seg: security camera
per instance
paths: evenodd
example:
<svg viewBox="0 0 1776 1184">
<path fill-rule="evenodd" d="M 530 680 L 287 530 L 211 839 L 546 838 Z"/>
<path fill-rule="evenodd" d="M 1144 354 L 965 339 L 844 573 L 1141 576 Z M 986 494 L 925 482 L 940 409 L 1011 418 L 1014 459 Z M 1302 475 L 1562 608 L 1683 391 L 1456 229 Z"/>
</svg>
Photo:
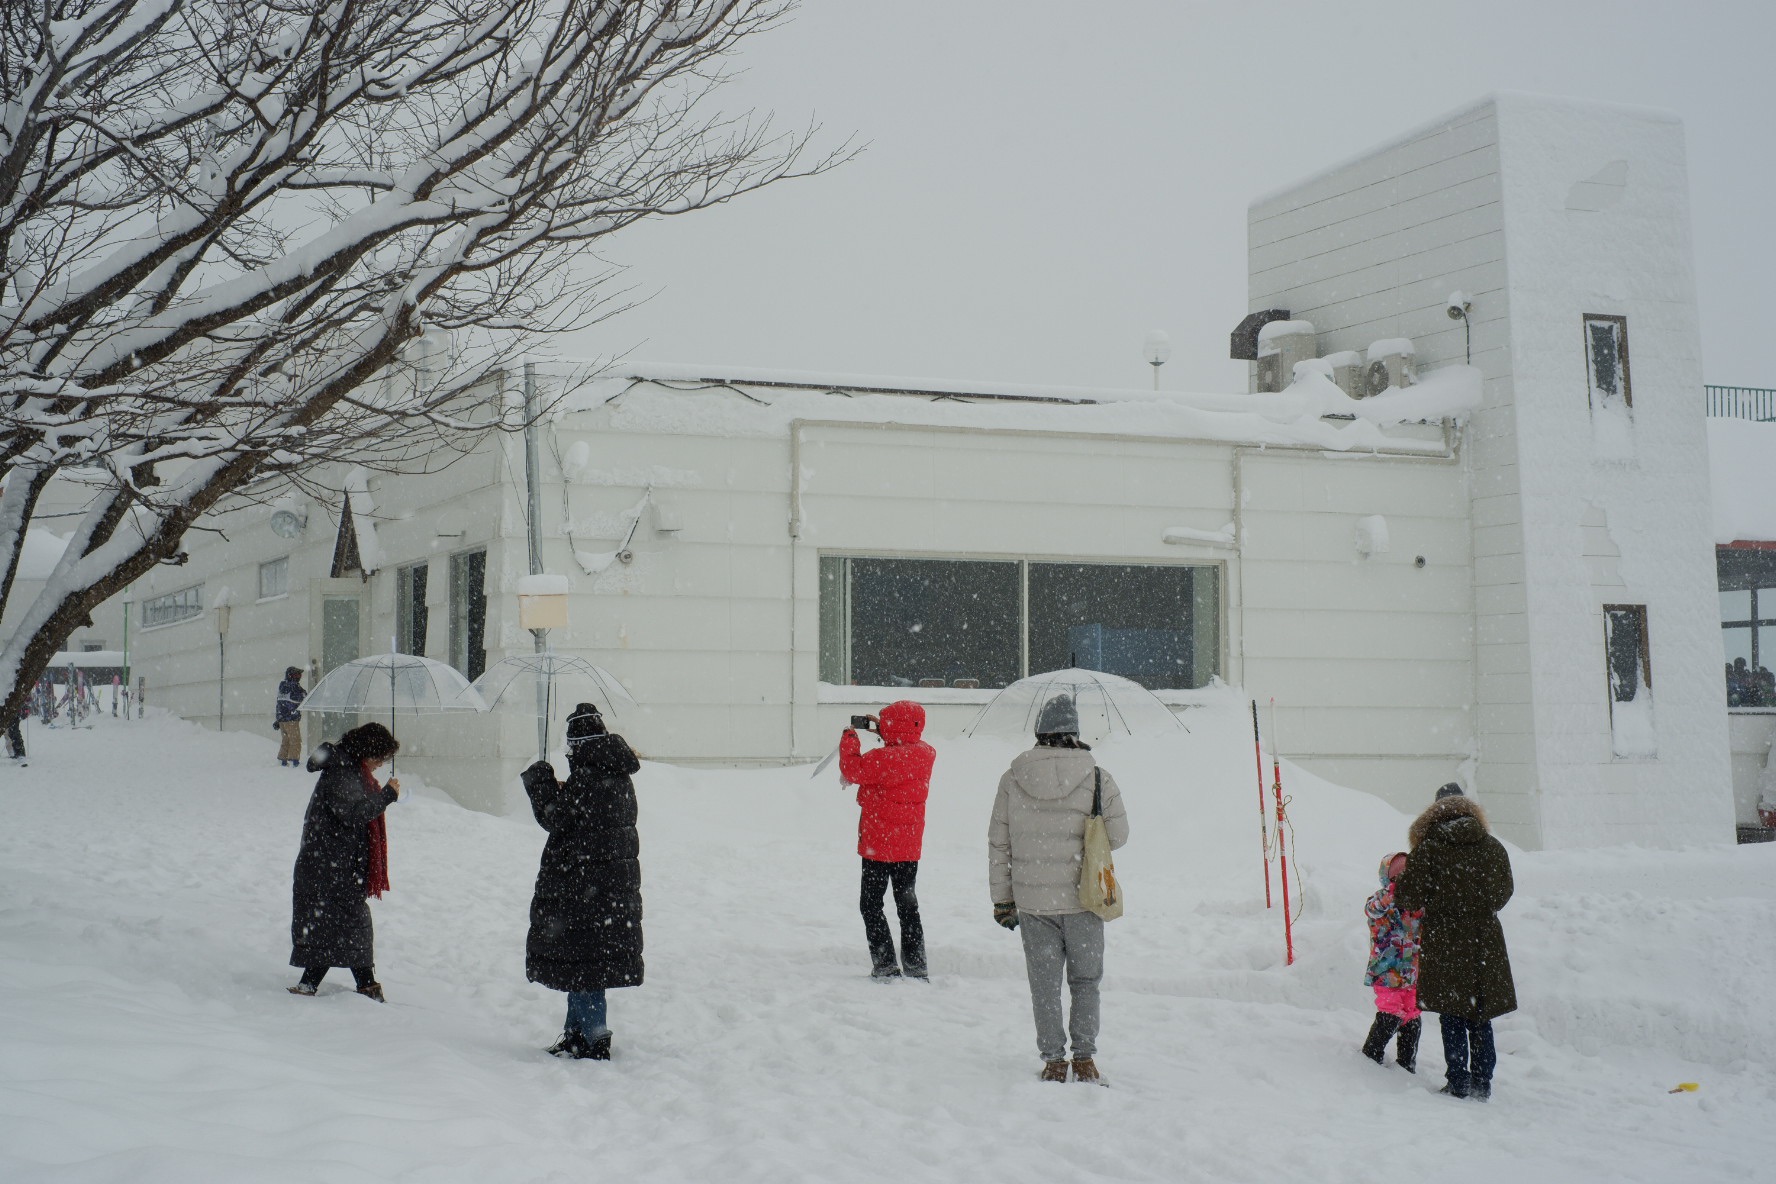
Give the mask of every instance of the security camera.
<svg viewBox="0 0 1776 1184">
<path fill-rule="evenodd" d="M 1451 293 L 1447 299 L 1446 306 L 1446 313 L 1451 320 L 1460 320 L 1466 317 L 1471 307 L 1471 301 L 1465 292 L 1458 290 Z"/>
</svg>

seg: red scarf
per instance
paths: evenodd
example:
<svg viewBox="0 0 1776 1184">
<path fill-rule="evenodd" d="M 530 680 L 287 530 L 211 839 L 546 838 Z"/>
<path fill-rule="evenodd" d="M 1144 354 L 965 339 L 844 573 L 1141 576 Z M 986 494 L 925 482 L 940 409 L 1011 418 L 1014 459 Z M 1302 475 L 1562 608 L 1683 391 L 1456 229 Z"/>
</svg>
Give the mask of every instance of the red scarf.
<svg viewBox="0 0 1776 1184">
<path fill-rule="evenodd" d="M 379 898 L 390 889 L 386 819 L 383 814 L 379 814 L 368 823 L 369 843 L 369 867 L 366 891 L 366 898 Z M 384 788 L 375 780 L 368 761 L 360 764 L 361 775 L 367 794 L 372 795 L 380 794 Z"/>
</svg>

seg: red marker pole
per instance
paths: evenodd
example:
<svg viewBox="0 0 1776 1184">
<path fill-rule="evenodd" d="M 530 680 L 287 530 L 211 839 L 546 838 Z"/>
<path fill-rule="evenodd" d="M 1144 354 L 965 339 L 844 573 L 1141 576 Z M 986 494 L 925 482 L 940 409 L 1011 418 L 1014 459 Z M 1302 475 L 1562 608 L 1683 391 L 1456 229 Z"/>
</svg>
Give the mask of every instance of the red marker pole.
<svg viewBox="0 0 1776 1184">
<path fill-rule="evenodd" d="M 1282 794 L 1280 774 L 1280 761 L 1275 750 L 1275 701 L 1273 697 L 1270 701 L 1273 731 L 1273 788 L 1275 800 L 1275 817 L 1276 839 L 1281 878 L 1282 896 L 1285 918 L 1286 965 L 1293 965 L 1292 925 L 1287 858 L 1284 832 L 1286 822 L 1284 798 Z"/>
<path fill-rule="evenodd" d="M 1269 838 L 1266 819 L 1268 813 L 1265 800 L 1265 785 L 1263 775 L 1258 709 L 1257 703 L 1254 699 L 1251 704 L 1254 738 L 1261 844 L 1261 854 L 1264 874 L 1266 909 L 1272 908 L 1271 881 L 1269 871 Z"/>
</svg>

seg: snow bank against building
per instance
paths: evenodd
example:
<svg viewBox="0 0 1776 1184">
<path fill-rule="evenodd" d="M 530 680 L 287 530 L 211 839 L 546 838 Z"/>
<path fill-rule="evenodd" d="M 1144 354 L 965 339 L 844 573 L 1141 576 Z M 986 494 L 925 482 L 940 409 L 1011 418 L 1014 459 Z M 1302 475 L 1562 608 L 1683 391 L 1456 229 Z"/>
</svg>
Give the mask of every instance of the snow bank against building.
<svg viewBox="0 0 1776 1184">
<path fill-rule="evenodd" d="M 1439 453 L 1447 446 L 1439 434 L 1409 427 L 1461 419 L 1481 404 L 1480 372 L 1468 366 L 1451 366 L 1423 374 L 1415 385 L 1375 398 L 1352 400 L 1312 363 L 1302 363 L 1288 389 L 1269 394 L 1208 394 L 949 382 L 925 379 L 752 370 L 732 367 L 639 364 L 577 386 L 561 404 L 561 413 L 610 406 L 616 427 L 691 434 L 782 435 L 798 419 L 1135 435 L 1263 445 L 1296 445 L 1338 451 L 1378 450 Z"/>
<path fill-rule="evenodd" d="M 985 818 L 1012 745 L 935 736 L 939 755 L 919 884 L 934 981 L 872 984 L 857 909 L 856 807 L 830 770 L 697 771 L 648 764 L 639 775 L 648 982 L 610 995 L 616 1060 L 561 1064 L 539 1051 L 558 1032 L 564 997 L 524 981 L 524 936 L 542 834 L 530 819 L 470 813 L 419 787 L 389 813 L 393 892 L 373 905 L 384 1006 L 354 995 L 342 970 L 312 1000 L 288 995 L 289 874 L 313 777 L 275 765 L 273 739 L 157 718 L 30 734 L 31 767 L 0 767 L 0 1178 L 36 1181 L 650 1181 L 1344 1181 L 1376 1178 L 1378 1146 L 1406 1150 L 1441 1182 L 1757 1180 L 1776 1156 L 1776 1067 L 1765 1053 L 1776 960 L 1776 847 L 1684 852 L 1515 853 L 1518 895 L 1503 915 L 1524 1010 L 1500 1021 L 1497 1096 L 1486 1106 L 1437 1097 L 1442 1061 L 1433 1023 L 1415 1077 L 1357 1055 L 1371 1016 L 1362 907 L 1380 857 L 1403 846 L 1406 819 L 1374 798 L 1283 767 L 1294 823 L 1290 851 L 1298 962 L 1284 967 L 1280 910 L 1264 908 L 1249 717 L 1226 691 L 1189 710 L 1190 733 L 1161 743 L 1105 742 L 1096 753 L 1123 786 L 1133 837 L 1116 859 L 1130 910 L 1110 928 L 1100 1059 L 1113 1088 L 1040 1085 L 1019 938 L 992 924 L 985 880 Z"/>
<path fill-rule="evenodd" d="M 1714 537 L 1716 544 L 1740 541 L 1776 542 L 1776 423 L 1710 417 L 1707 422 Z"/>
</svg>

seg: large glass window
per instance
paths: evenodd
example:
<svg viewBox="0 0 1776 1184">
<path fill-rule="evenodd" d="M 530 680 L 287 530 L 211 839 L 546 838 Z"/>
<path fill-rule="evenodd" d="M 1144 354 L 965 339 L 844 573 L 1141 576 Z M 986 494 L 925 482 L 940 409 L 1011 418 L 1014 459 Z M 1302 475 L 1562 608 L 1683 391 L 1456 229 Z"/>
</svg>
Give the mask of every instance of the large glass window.
<svg viewBox="0 0 1776 1184">
<path fill-rule="evenodd" d="M 486 608 L 485 581 L 486 551 L 475 551 L 452 556 L 450 570 L 451 664 L 472 681 L 484 672 L 486 663 L 485 640 Z"/>
<path fill-rule="evenodd" d="M 397 568 L 397 649 L 400 653 L 424 656 L 427 639 L 428 613 L 426 601 L 428 578 L 428 564 L 421 563 Z"/>
<path fill-rule="evenodd" d="M 1121 675 L 1150 688 L 1190 688 L 1203 686 L 1214 673 L 1219 650 L 1217 569 L 1204 567 L 1129 565 L 1030 563 L 1028 600 L 1030 669 L 1040 671 L 1074 666 Z"/>
<path fill-rule="evenodd" d="M 820 667 L 822 680 L 833 684 L 1002 688 L 1025 674 L 1075 665 L 1122 675 L 1156 690 L 1204 687 L 1220 670 L 1220 575 L 1216 566 L 1109 564 L 827 557 L 821 559 L 820 610 Z"/>
<path fill-rule="evenodd" d="M 1729 708 L 1776 708 L 1776 676 L 1769 667 L 1776 666 L 1776 549 L 1717 547 L 1720 607 L 1725 655 L 1725 679 Z"/>
<path fill-rule="evenodd" d="M 197 617 L 202 613 L 202 586 L 200 585 L 142 601 L 142 623 L 144 627 L 168 624 Z"/>
<path fill-rule="evenodd" d="M 953 686 L 1004 687 L 1019 677 L 1019 565 L 1015 562 L 912 559 L 839 558 L 823 560 L 823 593 L 831 587 L 831 608 L 823 594 L 823 622 L 833 620 L 834 645 L 828 645 L 823 628 L 823 676 L 829 681 L 876 686 Z"/>
</svg>

